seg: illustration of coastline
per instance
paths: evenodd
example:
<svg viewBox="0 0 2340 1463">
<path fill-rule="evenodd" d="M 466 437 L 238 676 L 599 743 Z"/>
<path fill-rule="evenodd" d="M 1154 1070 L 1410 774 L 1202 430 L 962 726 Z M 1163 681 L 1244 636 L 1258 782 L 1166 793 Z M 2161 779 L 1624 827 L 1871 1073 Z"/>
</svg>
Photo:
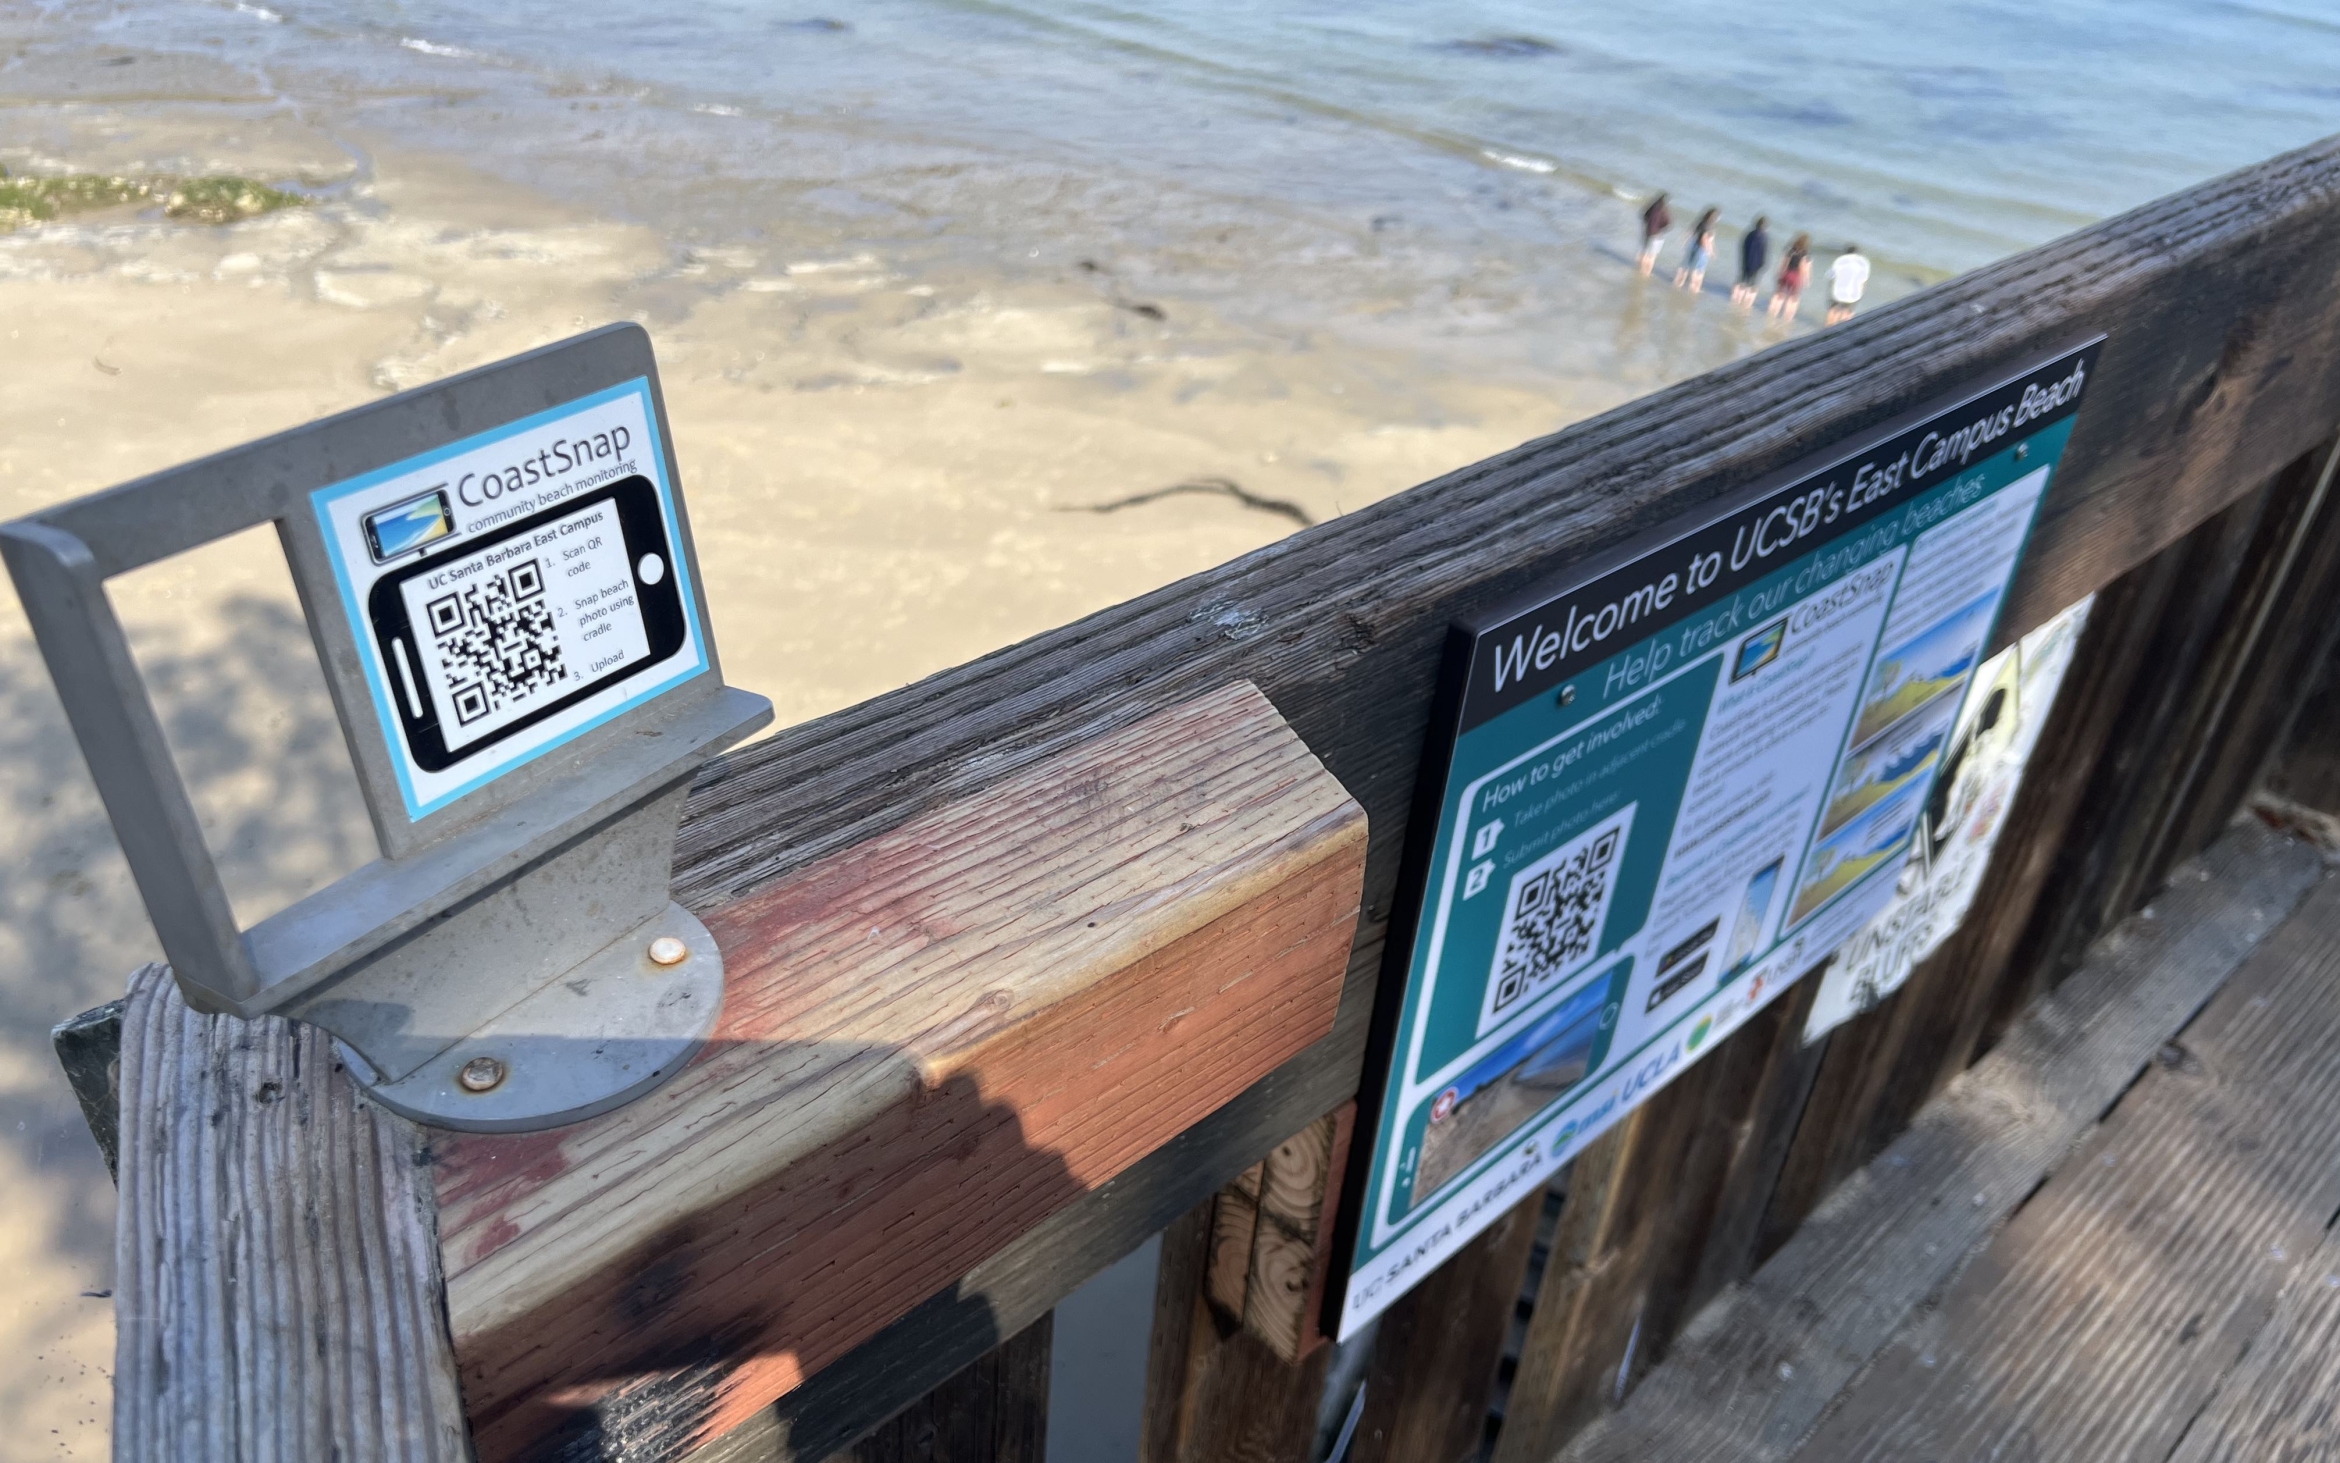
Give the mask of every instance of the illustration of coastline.
<svg viewBox="0 0 2340 1463">
<path fill-rule="evenodd" d="M 1854 818 L 1841 829 L 1819 841 L 1808 858 L 1803 879 L 1786 922 L 1790 927 L 1869 874 L 1900 857 L 1916 827 L 1927 785 L 1921 780 L 1907 785 Z"/>
<path fill-rule="evenodd" d="M 1482 1155 L 1591 1073 L 1601 1041 L 1604 1014 L 1628 960 L 1605 976 L 1591 981 L 1458 1076 L 1447 1088 L 1452 1104 L 1426 1127 L 1408 1205 L 1416 1207 Z"/>
<path fill-rule="evenodd" d="M 1861 749 L 1908 715 L 1957 690 L 1978 660 L 1998 596 L 1996 590 L 1972 601 L 1880 656 L 1853 731 L 1852 745 Z"/>
<path fill-rule="evenodd" d="M 1824 836 L 1860 813 L 1926 777 L 1938 763 L 1951 735 L 1960 701 L 1956 694 L 1938 693 L 1913 713 L 1845 759 L 1819 827 Z"/>
</svg>

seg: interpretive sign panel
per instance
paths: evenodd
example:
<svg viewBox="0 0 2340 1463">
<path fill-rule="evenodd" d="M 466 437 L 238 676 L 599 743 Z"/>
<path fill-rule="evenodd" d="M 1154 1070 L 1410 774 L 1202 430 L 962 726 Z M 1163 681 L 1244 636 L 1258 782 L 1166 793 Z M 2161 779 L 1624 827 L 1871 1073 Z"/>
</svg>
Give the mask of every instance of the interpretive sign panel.
<svg viewBox="0 0 2340 1463">
<path fill-rule="evenodd" d="M 1408 961 L 1378 1024 L 1373 1073 L 1384 1081 L 1355 1219 L 1355 1249 L 1336 1329 L 1345 1338 L 1874 917 L 1891 895 L 1943 752 L 2062 449 L 2100 345 L 2093 342 L 1868 437 L 1624 551 L 1567 583 L 1454 632 L 1400 914 L 1392 948 Z"/>
</svg>

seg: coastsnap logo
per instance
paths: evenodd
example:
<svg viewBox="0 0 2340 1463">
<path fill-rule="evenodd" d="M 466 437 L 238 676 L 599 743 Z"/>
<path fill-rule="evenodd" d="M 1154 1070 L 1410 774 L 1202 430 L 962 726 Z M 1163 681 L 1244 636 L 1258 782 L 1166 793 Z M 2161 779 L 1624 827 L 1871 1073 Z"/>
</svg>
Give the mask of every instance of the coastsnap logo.
<svg viewBox="0 0 2340 1463">
<path fill-rule="evenodd" d="M 454 484 L 456 495 L 463 505 L 477 507 L 578 469 L 623 457 L 631 443 L 631 432 L 622 425 L 588 436 L 556 439 L 532 454 L 497 470 L 464 473 Z"/>
</svg>

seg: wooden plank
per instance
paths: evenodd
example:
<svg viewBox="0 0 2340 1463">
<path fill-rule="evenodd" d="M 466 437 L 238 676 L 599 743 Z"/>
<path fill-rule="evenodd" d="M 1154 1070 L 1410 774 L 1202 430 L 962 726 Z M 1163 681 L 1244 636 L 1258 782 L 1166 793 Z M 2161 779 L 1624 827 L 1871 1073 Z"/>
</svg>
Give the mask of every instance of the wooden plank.
<svg viewBox="0 0 2340 1463">
<path fill-rule="evenodd" d="M 357 1099 L 323 1031 L 273 1018 L 248 1022 L 188 1011 L 166 967 L 150 965 L 133 975 L 122 1030 L 113 1456 L 215 1463 L 268 1457 L 460 1463 L 471 1458 L 443 1314 L 432 1234 L 433 1203 L 416 1128 Z"/>
<path fill-rule="evenodd" d="M 1129 603 L 849 710 L 791 729 L 712 768 L 694 794 L 677 869 L 677 896 L 706 913 L 796 869 L 1238 675 L 1258 682 L 1374 821 L 1362 924 L 1339 1029 L 1251 1092 L 1214 1132 L 1243 1135 L 1200 1176 L 1147 1171 L 1152 1193 L 1182 1208 L 1259 1156 L 1252 1134 L 1285 1134 L 1352 1095 L 1444 625 L 1889 414 L 1901 404 L 2085 331 L 2112 336 L 2001 630 L 2009 638 L 2145 560 L 2310 446 L 2340 414 L 2340 357 L 2330 347 L 2340 288 L 2327 263 L 2340 243 L 2340 145 L 2318 144 L 1937 287 L 1834 330 L 1784 344 Z M 976 1352 L 935 1352 L 930 1332 L 889 1328 L 883 1346 L 790 1400 L 791 1417 L 826 1434 L 917 1394 Z M 1062 1252 L 1027 1251 L 985 1291 L 989 1304 L 1037 1315 L 1082 1274 L 1063 1257 L 1124 1251 L 1138 1241 L 1127 1206 L 1083 1202 L 1054 1234 Z M 953 1332 L 974 1347 L 982 1330 Z"/>
<path fill-rule="evenodd" d="M 1803 1041 L 1803 1033 L 1822 974 L 1816 970 L 1749 1024 L 1759 1034 L 1747 1041 L 1765 1054 L 1754 1091 L 1732 1126 L 1730 1164 L 1683 1301 L 1686 1312 L 1694 1313 L 1730 1285 L 1742 1280 L 1760 1264 L 1762 1227 L 1827 1045 Z"/>
<path fill-rule="evenodd" d="M 2223 597 L 2224 579 L 2200 574 L 2201 545 L 2188 539 L 2108 590 L 2077 647 L 2059 723 L 2043 736 L 1987 878 L 1974 906 L 1991 918 L 1973 918 L 1887 1002 L 1834 1032 L 1764 1226 L 1763 1251 L 1775 1250 L 1827 1194 L 1883 1151 L 1919 1108 L 1971 1061 L 1976 1048 L 2069 969 L 2064 957 L 2080 934 L 2091 938 L 2103 926 L 2081 911 L 2100 907 L 2106 841 L 2116 839 L 2132 797 L 2090 807 L 2083 796 L 2105 766 L 2118 765 L 2129 779 L 2170 751 L 2166 728 L 2152 711 L 2196 665 L 2168 642 L 2168 623 L 2196 631 L 2191 653 L 2199 657 L 2202 627 Z M 2030 916 L 2046 890 L 2055 890 L 2036 929 Z M 2052 835 L 2038 820 L 2062 812 Z M 2196 538 L 2217 538 L 2217 525 Z"/>
<path fill-rule="evenodd" d="M 2280 752 L 2266 779 L 2266 789 L 2282 799 L 2328 815 L 2340 815 L 2340 656 L 2328 650 L 2309 675 L 2309 690 L 2294 727 L 2286 732 Z"/>
<path fill-rule="evenodd" d="M 1259 1224 L 1259 1193 L 1264 1162 L 1248 1169 L 1214 1197 L 1211 1214 L 1211 1239 L 1205 1277 L 1205 1295 L 1229 1320 L 1240 1323 L 1245 1313 L 1253 1246 Z"/>
<path fill-rule="evenodd" d="M 506 1458 L 573 1436 L 619 1437 L 631 1456 L 674 1456 L 725 1431 L 1000 1250 L 1006 1242 L 1195 1123 L 1329 1030 L 1351 941 L 1365 833 L 1362 816 L 1253 688 L 1239 684 L 1170 711 L 784 880 L 709 917 L 732 962 L 727 1006 L 711 1050 L 665 1088 L 613 1115 L 539 1135 L 443 1138 L 435 1147 L 450 1318 L 481 1455 Z"/>
<path fill-rule="evenodd" d="M 2340 881 L 2321 887 L 2266 942 L 1946 1293 L 1880 1353 L 1796 1456 L 1834 1463 L 1919 1457 L 2165 1458 L 2267 1317 L 2286 1278 L 2319 1243 L 2340 1201 Z"/>
<path fill-rule="evenodd" d="M 2253 584 L 2251 602 L 2236 607 L 2246 629 L 2225 659 L 2217 707 L 2194 744 L 2183 814 L 2172 821 L 2156 860 L 2192 852 L 2216 834 L 2212 825 L 2247 798 L 2299 721 L 2319 672 L 2340 640 L 2340 617 L 2296 613 L 2299 606 L 2331 604 L 2340 599 L 2340 451 L 2340 442 L 2321 444 L 2286 471 L 2278 486 L 2286 500 L 2267 549 L 2268 570 Z M 2310 740 L 2333 733 L 2334 724 L 2309 722 L 2303 730 Z"/>
<path fill-rule="evenodd" d="M 1317 1417 L 1332 1348 L 1320 1346 L 1296 1364 L 1286 1362 L 1248 1328 L 1237 1328 L 1217 1338 L 1203 1338 L 1189 1387 L 1194 1400 L 1187 1414 L 1188 1428 L 1174 1457 L 1181 1463 L 1312 1463 Z"/>
<path fill-rule="evenodd" d="M 1162 1266 L 1158 1273 L 1145 1421 L 1140 1433 L 1142 1463 L 1311 1463 L 1318 1406 L 1332 1349 L 1318 1346 L 1295 1364 L 1284 1360 L 1237 1318 L 1224 1314 L 1210 1299 L 1208 1273 L 1217 1207 L 1214 1195 L 1165 1232 Z"/>
<path fill-rule="evenodd" d="M 1044 1316 L 907 1408 L 851 1448 L 835 1456 L 830 1463 L 1045 1463 L 1052 1331 L 1052 1318 Z"/>
<path fill-rule="evenodd" d="M 2249 582 L 2270 497 L 2262 485 L 2187 540 L 2164 570 L 2173 580 L 2172 594 L 2150 625 L 2132 624 L 2129 632 L 2146 642 L 2139 674 L 2123 701 L 2117 728 L 2094 767 L 2066 847 L 2073 854 L 2044 903 L 2049 918 L 2027 936 L 2019 956 L 2042 989 L 2053 985 L 2078 964 L 2097 936 L 2136 910 L 2167 873 L 2148 869 L 2158 829 L 2167 816 L 2193 713 L 2221 668 L 2212 658 L 2228 621 L 2229 599 Z"/>
<path fill-rule="evenodd" d="M 1198 1369 L 1198 1340 L 1209 1334 L 1198 1329 L 1197 1296 L 1208 1299 L 1208 1279 L 1218 1195 L 1214 1194 L 1164 1229 L 1149 1340 L 1146 1410 L 1141 1428 L 1139 1463 L 1174 1463 L 1192 1426 L 1188 1410 L 1195 1393 L 1191 1382 Z"/>
<path fill-rule="evenodd" d="M 1364 1385 L 1365 1402 L 1351 1446 L 1350 1463 L 1462 1463 L 1484 1443 L 1491 1396 L 1506 1339 L 1518 1309 L 1546 1192 L 1540 1190 L 1524 1199 L 1381 1316 Z"/>
<path fill-rule="evenodd" d="M 1354 1122 L 1354 1104 L 1346 1104 L 1281 1141 L 1265 1158 L 1166 1233 L 1156 1292 L 1143 1457 L 1156 1463 L 1236 1456 L 1307 1461 L 1325 1372 L 1325 1339 L 1317 1329 L 1331 1257 L 1319 1241 L 1328 1232 Z"/>
<path fill-rule="evenodd" d="M 1801 1085 L 1782 1070 L 1799 1065 L 1781 1052 L 1800 1044 L 1800 1020 L 1810 998 L 1806 989 L 1779 1000 L 1637 1113 L 1626 1148 L 1606 1161 L 1572 1173 L 1550 1264 L 1537 1293 L 1492 1456 L 1500 1463 L 1543 1459 L 1593 1416 L 1616 1405 L 1672 1342 L 1704 1275 L 1732 1260 L 1711 1256 L 1720 1225 L 1723 1250 L 1742 1245 L 1778 1146 L 1761 1122 L 1792 1124 L 1797 1105 L 1777 1091 L 1776 1082 Z"/>
<path fill-rule="evenodd" d="M 2327 1228 L 2320 1244 L 2292 1271 L 2266 1324 L 2252 1337 L 2239 1365 L 2223 1379 L 2214 1398 L 2189 1425 L 2168 1463 L 2222 1463 L 2236 1459 L 2278 1460 L 2289 1463 L 2340 1456 L 2340 1414 L 2331 1403 L 2340 1392 L 2340 1232 Z"/>
<path fill-rule="evenodd" d="M 1327 1279 L 1333 1266 L 1328 1242 L 1355 1123 L 1356 1104 L 1348 1103 L 1277 1146 L 1262 1165 L 1258 1199 L 1258 1220 L 1253 1236 L 1242 1316 L 1245 1325 L 1284 1361 L 1293 1363 L 1329 1341 L 1320 1328 Z"/>
<path fill-rule="evenodd" d="M 1830 1399 L 1892 1338 L 1915 1306 L 1940 1289 L 1975 1246 L 2028 1195 L 2163 1045 L 2323 875 L 2314 850 L 2246 821 L 2185 869 L 2155 901 L 2155 917 L 2131 919 L 2064 985 L 2035 1005 L 1985 1059 L 1954 1082 L 1879 1159 L 1834 1193 L 1748 1282 L 1725 1293 L 1686 1325 L 1669 1360 L 1647 1377 L 1622 1409 L 1587 1428 L 1560 1456 L 1575 1463 L 1622 1463 L 1663 1456 L 1674 1463 L 1781 1459 L 1807 1434 Z"/>
<path fill-rule="evenodd" d="M 1492 1456 L 1496 1463 L 1541 1462 L 1563 1438 L 1621 1398 L 1646 1354 L 1644 1344 L 1662 1337 L 1665 1317 L 1650 1315 L 1671 1262 L 1680 1263 L 1678 1211 L 1719 1189 L 1721 1167 L 1701 1139 L 1717 1127 L 1707 1116 L 1731 1085 L 1733 1041 L 1685 1073 L 1577 1159 L 1567 1179 L 1568 1194 L 1546 1273 L 1537 1295 Z"/>
</svg>

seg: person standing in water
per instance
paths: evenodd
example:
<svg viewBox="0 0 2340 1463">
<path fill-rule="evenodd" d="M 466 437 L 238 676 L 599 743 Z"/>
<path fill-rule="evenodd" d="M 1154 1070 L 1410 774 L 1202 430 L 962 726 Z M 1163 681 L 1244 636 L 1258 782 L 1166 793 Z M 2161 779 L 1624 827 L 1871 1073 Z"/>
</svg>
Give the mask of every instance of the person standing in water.
<svg viewBox="0 0 2340 1463">
<path fill-rule="evenodd" d="M 1861 299 L 1870 275 L 1870 262 L 1860 253 L 1857 244 L 1848 243 L 1844 251 L 1833 263 L 1829 272 L 1830 304 L 1825 323 L 1832 326 L 1850 319 Z"/>
<path fill-rule="evenodd" d="M 1769 241 L 1766 216 L 1758 215 L 1742 240 L 1740 273 L 1731 295 L 1733 306 L 1743 310 L 1751 308 L 1759 290 L 1759 277 L 1769 257 Z"/>
<path fill-rule="evenodd" d="M 1790 244 L 1783 258 L 1767 313 L 1774 318 L 1794 318 L 1800 306 L 1800 296 L 1808 281 L 1811 268 L 1810 238 L 1808 233 L 1798 233 Z"/>
<path fill-rule="evenodd" d="M 1715 232 L 1720 210 L 1709 206 L 1698 218 L 1692 229 L 1688 256 L 1684 264 L 1678 268 L 1675 279 L 1676 288 L 1686 288 L 1695 294 L 1702 290 L 1704 277 L 1712 259 Z"/>
<path fill-rule="evenodd" d="M 1659 192 L 1642 212 L 1643 239 L 1638 261 L 1638 272 L 1644 276 L 1650 275 L 1672 222 L 1667 193 Z"/>
</svg>

